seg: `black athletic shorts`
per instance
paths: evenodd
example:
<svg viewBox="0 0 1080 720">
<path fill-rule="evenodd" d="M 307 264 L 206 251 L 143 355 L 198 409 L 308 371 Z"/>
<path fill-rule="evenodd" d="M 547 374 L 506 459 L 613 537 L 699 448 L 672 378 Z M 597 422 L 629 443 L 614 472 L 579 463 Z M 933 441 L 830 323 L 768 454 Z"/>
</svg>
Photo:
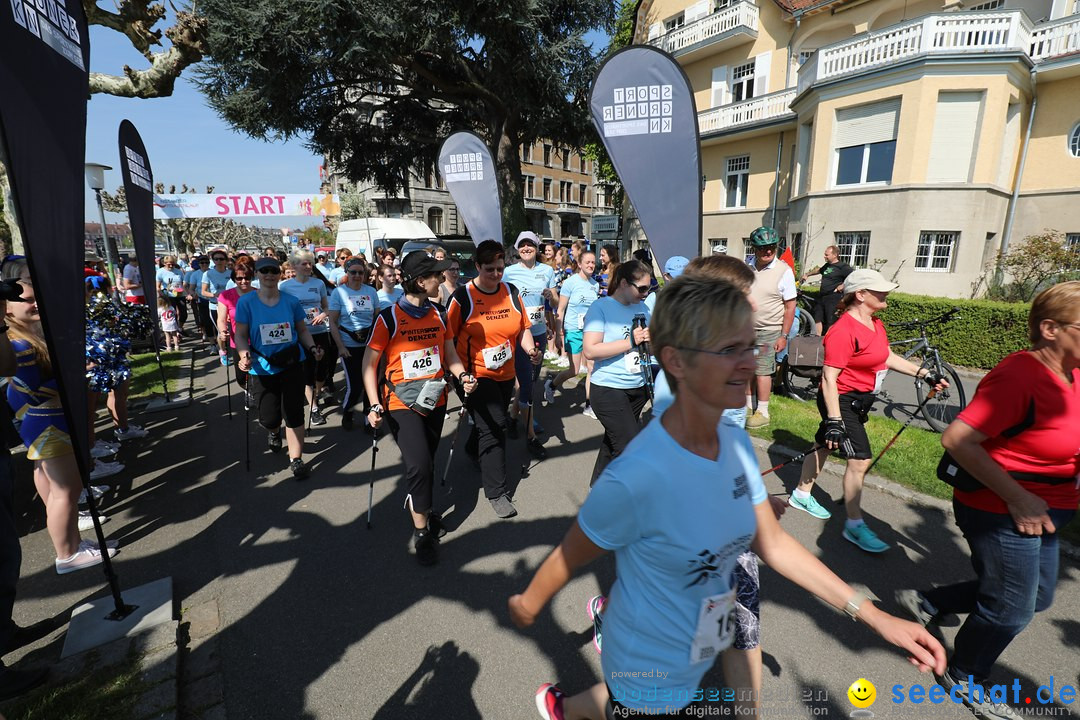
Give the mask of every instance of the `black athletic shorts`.
<svg viewBox="0 0 1080 720">
<path fill-rule="evenodd" d="M 840 448 L 848 459 L 869 459 L 873 456 L 870 443 L 865 431 L 863 416 L 854 404 L 861 403 L 865 408 L 864 412 L 868 412 L 873 402 L 874 397 L 873 393 L 858 392 L 852 392 L 839 395 L 840 410 L 848 438 L 849 448 Z M 817 397 L 817 406 L 823 422 L 828 416 L 822 392 L 820 388 Z M 825 446 L 824 431 L 820 425 L 814 439 L 820 446 Z"/>
<path fill-rule="evenodd" d="M 307 404 L 306 400 L 302 366 L 298 364 L 273 375 L 249 375 L 250 386 L 258 412 L 259 424 L 266 429 L 272 431 L 280 427 L 283 419 L 287 428 L 303 428 L 305 421 Z"/>
</svg>

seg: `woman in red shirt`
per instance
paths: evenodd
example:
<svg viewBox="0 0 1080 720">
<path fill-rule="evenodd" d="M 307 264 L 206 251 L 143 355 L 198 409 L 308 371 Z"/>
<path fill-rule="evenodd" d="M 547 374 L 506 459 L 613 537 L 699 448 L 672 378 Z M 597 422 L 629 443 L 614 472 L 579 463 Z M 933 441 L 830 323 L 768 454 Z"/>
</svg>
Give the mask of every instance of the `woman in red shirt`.
<svg viewBox="0 0 1080 720">
<path fill-rule="evenodd" d="M 531 333 L 525 332 L 530 325 L 516 287 L 501 280 L 505 267 L 505 252 L 499 241 L 485 240 L 477 246 L 475 260 L 479 275 L 453 293 L 447 309 L 451 334 L 455 337 L 458 354 L 479 383 L 467 403 L 475 426 L 466 445 L 466 452 L 479 462 L 485 495 L 500 518 L 509 518 L 517 514 L 506 483 L 505 456 L 507 414 L 515 379 L 514 353 L 519 345 L 535 364 L 542 362 L 542 354 L 535 346 Z"/>
<path fill-rule="evenodd" d="M 957 634 L 946 675 L 940 679 L 946 690 L 961 684 L 966 704 L 978 715 L 1008 718 L 1011 709 L 992 702 L 969 702 L 968 682 L 986 684 L 997 658 L 1038 612 L 1051 607 L 1058 574 L 1059 552 L 1057 530 L 1071 521 L 1080 503 L 1080 280 L 1055 285 L 1039 294 L 1033 302 L 1028 321 L 1031 349 L 1007 355 L 979 384 L 975 396 L 941 437 L 948 454 L 939 468 L 939 476 L 955 486 L 953 504 L 956 521 L 970 547 L 975 580 L 924 591 L 899 591 L 896 597 L 923 625 L 946 613 L 970 613 Z"/>
<path fill-rule="evenodd" d="M 862 269 L 850 273 L 844 284 L 844 296 L 838 306 L 839 317 L 824 338 L 825 355 L 824 370 L 817 401 L 822 421 L 814 440 L 822 448 L 804 460 L 799 484 L 789 499 L 790 505 L 820 519 L 827 519 L 832 515 L 813 498 L 811 491 L 825 459 L 832 450 L 843 448 L 847 461 L 843 484 L 847 520 L 842 536 L 866 552 L 881 553 L 891 546 L 879 539 L 862 518 L 860 504 L 863 482 L 873 454 L 863 425 L 885 375 L 890 370 L 917 377 L 929 377 L 928 371 L 891 351 L 883 322 L 874 315 L 887 307 L 887 294 L 899 286 L 888 281 L 876 270 Z M 943 377 L 935 376 L 927 381 L 940 390 L 948 386 Z"/>
</svg>

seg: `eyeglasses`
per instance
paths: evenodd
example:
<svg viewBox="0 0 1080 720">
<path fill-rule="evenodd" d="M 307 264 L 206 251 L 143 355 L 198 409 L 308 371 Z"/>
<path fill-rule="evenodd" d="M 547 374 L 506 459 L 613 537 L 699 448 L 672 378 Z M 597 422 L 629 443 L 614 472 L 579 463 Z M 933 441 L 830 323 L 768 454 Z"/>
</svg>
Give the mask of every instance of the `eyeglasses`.
<svg viewBox="0 0 1080 720">
<path fill-rule="evenodd" d="M 651 288 L 651 284 L 645 284 L 643 285 L 632 285 L 638 292 L 640 294 L 647 294 Z"/>
<path fill-rule="evenodd" d="M 234 276 L 233 280 L 238 283 L 241 282 L 249 282 L 253 279 L 248 276 Z"/>
<path fill-rule="evenodd" d="M 263 275 L 280 275 L 281 271 L 277 268 L 260 268 L 257 272 Z"/>
<path fill-rule="evenodd" d="M 505 270 L 505 267 L 491 267 L 489 268 L 481 268 L 481 271 L 488 273 L 503 274 Z"/>
<path fill-rule="evenodd" d="M 367 275 L 367 271 L 357 270 L 351 270 L 346 272 L 350 276 L 354 276 L 363 277 Z"/>
<path fill-rule="evenodd" d="M 693 348 L 681 346 L 676 346 L 676 349 L 689 352 L 695 352 L 714 355 L 725 358 L 738 357 L 751 353 L 755 358 L 766 352 L 767 347 L 766 343 L 747 346 L 731 346 L 718 350 L 709 350 L 701 348 Z"/>
</svg>

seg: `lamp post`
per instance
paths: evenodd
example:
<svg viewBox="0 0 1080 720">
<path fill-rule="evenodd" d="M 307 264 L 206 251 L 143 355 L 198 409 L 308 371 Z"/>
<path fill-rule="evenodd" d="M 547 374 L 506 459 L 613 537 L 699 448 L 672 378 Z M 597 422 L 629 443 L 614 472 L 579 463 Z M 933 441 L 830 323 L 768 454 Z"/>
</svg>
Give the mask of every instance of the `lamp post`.
<svg viewBox="0 0 1080 720">
<path fill-rule="evenodd" d="M 108 238 L 105 214 L 101 193 L 105 186 L 104 171 L 113 169 L 109 166 L 96 163 L 86 163 L 84 167 L 85 177 L 88 185 L 95 193 L 98 208 L 104 246 L 106 251 L 106 259 L 110 276 L 110 283 L 114 288 L 114 293 L 120 298 L 119 289 L 116 285 L 117 271 L 117 255 L 114 243 Z"/>
</svg>

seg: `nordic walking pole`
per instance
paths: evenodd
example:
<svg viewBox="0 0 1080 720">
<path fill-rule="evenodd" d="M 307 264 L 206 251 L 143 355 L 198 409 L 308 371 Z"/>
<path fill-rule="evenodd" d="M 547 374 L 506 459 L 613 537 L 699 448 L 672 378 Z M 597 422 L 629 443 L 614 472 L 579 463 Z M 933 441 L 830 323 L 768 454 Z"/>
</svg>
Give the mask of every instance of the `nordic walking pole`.
<svg viewBox="0 0 1080 720">
<path fill-rule="evenodd" d="M 921 411 L 927 402 L 935 397 L 938 392 L 936 388 L 932 388 L 906 422 L 902 426 L 896 434 L 887 444 L 868 467 L 866 472 L 868 475 L 869 472 L 896 441 L 899 437 Z"/>
<path fill-rule="evenodd" d="M 231 380 L 232 370 L 231 363 L 227 363 L 225 366 L 226 372 L 227 398 L 227 404 L 228 418 L 231 422 L 232 415 L 231 400 Z M 226 349 L 226 356 L 228 359 L 228 349 Z"/>
<path fill-rule="evenodd" d="M 244 384 L 244 391 L 245 401 L 244 405 L 245 411 L 244 417 L 245 421 L 245 471 L 250 472 L 250 424 L 249 415 L 251 403 L 250 386 L 250 374 L 248 374 Z"/>
<path fill-rule="evenodd" d="M 762 472 L 762 477 L 766 476 L 779 470 L 788 465 L 801 460 L 807 456 L 825 447 L 815 443 L 811 448 L 801 453 Z"/>
<path fill-rule="evenodd" d="M 378 440 L 378 430 L 372 427 L 372 446 L 371 463 L 369 483 L 369 504 L 367 516 L 367 529 L 370 530 L 372 526 L 371 524 L 373 495 L 373 488 L 375 476 L 376 457 L 378 450 L 377 444 Z"/>
</svg>

